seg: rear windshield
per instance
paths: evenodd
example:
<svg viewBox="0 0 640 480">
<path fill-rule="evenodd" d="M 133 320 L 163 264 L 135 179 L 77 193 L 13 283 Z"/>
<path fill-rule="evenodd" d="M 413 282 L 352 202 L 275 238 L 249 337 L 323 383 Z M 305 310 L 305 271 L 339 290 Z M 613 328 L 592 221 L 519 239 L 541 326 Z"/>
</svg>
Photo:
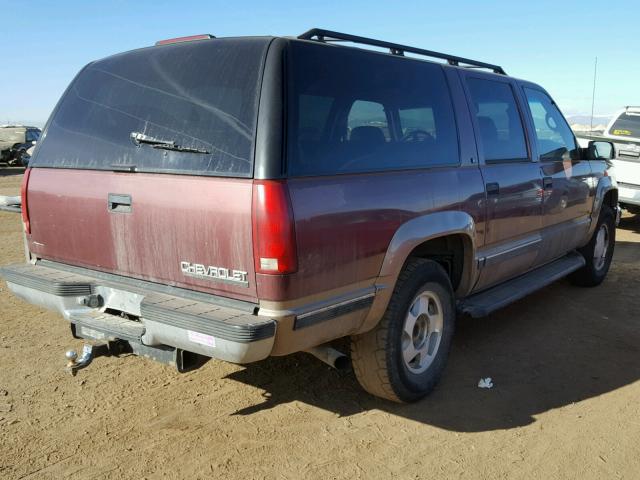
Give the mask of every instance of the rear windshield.
<svg viewBox="0 0 640 480">
<path fill-rule="evenodd" d="M 287 152 L 288 172 L 294 176 L 318 175 L 400 169 L 428 168 L 459 163 L 458 137 L 450 94 L 442 66 L 436 64 L 355 49 L 292 41 L 290 52 Z"/>
<path fill-rule="evenodd" d="M 608 132 L 612 135 L 628 137 L 640 138 L 640 114 L 634 114 L 622 113 L 616 120 Z"/>
<path fill-rule="evenodd" d="M 269 38 L 247 38 L 242 39 L 217 39 L 148 48 L 113 56 L 90 64 L 79 74 L 65 94 L 48 126 L 32 166 L 107 170 L 124 168 L 139 171 L 246 177 L 252 176 L 253 153 L 261 74 Z"/>
</svg>

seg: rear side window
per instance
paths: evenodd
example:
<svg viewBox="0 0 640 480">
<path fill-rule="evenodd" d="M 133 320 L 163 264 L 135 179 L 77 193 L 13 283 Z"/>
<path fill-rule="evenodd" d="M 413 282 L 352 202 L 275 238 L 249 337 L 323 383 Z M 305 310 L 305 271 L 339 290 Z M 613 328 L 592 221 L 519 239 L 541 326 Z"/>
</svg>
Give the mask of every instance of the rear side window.
<svg viewBox="0 0 640 480">
<path fill-rule="evenodd" d="M 217 39 L 147 48 L 110 57 L 88 65 L 72 83 L 56 110 L 32 166 L 110 170 L 119 165 L 132 165 L 139 171 L 246 177 L 252 176 L 254 143 L 261 73 L 269 39 Z M 130 136 L 135 133 L 162 142 L 172 143 L 179 148 L 168 149 L 146 143 L 136 145 Z"/>
<path fill-rule="evenodd" d="M 468 78 L 468 84 L 479 130 L 479 135 L 483 148 L 486 161 L 523 161 L 528 159 L 523 127 L 513 92 L 509 84 L 502 82 L 477 78 Z"/>
<path fill-rule="evenodd" d="M 610 134 L 618 136 L 640 138 L 640 114 L 636 114 L 622 113 L 615 121 L 609 131 Z"/>
<path fill-rule="evenodd" d="M 577 158 L 577 148 L 574 135 L 560 111 L 550 98 L 544 93 L 536 89 L 524 88 L 535 129 L 536 140 L 540 159 L 544 161 L 563 160 L 568 160 Z"/>
<path fill-rule="evenodd" d="M 319 175 L 452 165 L 459 163 L 458 137 L 451 99 L 442 66 L 415 60 L 395 58 L 387 55 L 348 48 L 319 45 L 303 42 L 292 42 L 290 46 L 287 151 L 288 170 L 290 175 Z"/>
</svg>

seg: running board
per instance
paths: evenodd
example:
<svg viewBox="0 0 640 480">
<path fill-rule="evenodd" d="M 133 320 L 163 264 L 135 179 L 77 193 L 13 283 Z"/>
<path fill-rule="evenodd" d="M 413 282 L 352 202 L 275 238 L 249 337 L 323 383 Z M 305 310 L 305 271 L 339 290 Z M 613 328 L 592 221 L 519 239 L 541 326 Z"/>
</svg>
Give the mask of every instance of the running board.
<svg viewBox="0 0 640 480">
<path fill-rule="evenodd" d="M 483 317 L 520 299 L 562 278 L 586 265 L 584 257 L 576 251 L 564 257 L 536 269 L 526 274 L 469 297 L 458 303 L 458 311 L 474 318 Z"/>
</svg>

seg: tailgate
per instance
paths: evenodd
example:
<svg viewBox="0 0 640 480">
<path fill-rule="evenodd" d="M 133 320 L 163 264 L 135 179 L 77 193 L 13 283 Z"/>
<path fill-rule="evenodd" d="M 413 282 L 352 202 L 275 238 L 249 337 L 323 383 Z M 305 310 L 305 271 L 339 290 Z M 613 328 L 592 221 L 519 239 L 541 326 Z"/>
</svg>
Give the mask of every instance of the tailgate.
<svg viewBox="0 0 640 480">
<path fill-rule="evenodd" d="M 45 168 L 33 168 L 30 175 L 28 189 L 28 203 L 31 231 L 29 242 L 30 250 L 39 257 L 160 283 L 255 301 L 256 294 L 252 240 L 251 217 L 252 180 L 178 175 L 167 175 Z M 127 196 L 130 200 L 130 209 L 123 205 Z M 109 195 L 120 203 L 109 202 Z"/>
<path fill-rule="evenodd" d="M 78 74 L 58 104 L 33 155 L 27 195 L 31 233 L 28 245 L 35 256 L 116 274 L 253 301 L 256 297 L 251 221 L 254 144 L 262 71 L 270 39 L 264 38 L 202 40 L 147 48 L 116 55 L 91 63 Z"/>
</svg>

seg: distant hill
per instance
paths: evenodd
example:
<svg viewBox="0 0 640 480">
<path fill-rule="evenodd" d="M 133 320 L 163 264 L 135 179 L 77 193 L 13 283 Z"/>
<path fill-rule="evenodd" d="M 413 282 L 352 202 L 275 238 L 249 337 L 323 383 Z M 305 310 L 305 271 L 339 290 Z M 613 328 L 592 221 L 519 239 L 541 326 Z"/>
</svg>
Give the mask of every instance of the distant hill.
<svg viewBox="0 0 640 480">
<path fill-rule="evenodd" d="M 606 128 L 606 124 L 594 124 L 592 129 L 589 124 L 570 124 L 571 129 L 577 134 L 602 134 Z"/>
<path fill-rule="evenodd" d="M 44 128 L 45 121 L 40 121 L 20 120 L 16 120 L 10 119 L 4 120 L 0 114 L 0 124 L 5 125 L 18 125 L 31 126 L 40 128 Z"/>
<path fill-rule="evenodd" d="M 568 122 L 572 125 L 576 124 L 583 125 L 591 125 L 593 122 L 594 129 L 596 125 L 607 125 L 611 119 L 613 115 L 593 115 L 593 121 L 592 123 L 591 119 L 590 115 L 572 115 L 566 117 Z"/>
</svg>

